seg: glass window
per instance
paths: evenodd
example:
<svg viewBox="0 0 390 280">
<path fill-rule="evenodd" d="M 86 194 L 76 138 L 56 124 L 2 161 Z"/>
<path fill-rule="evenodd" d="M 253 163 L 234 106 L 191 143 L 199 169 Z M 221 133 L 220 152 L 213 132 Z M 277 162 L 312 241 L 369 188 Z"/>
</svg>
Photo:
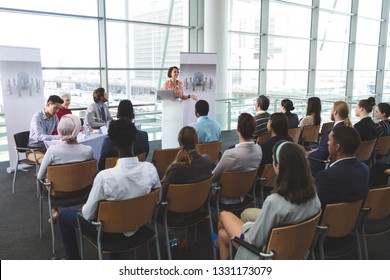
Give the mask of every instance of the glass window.
<svg viewBox="0 0 390 280">
<path fill-rule="evenodd" d="M 349 32 L 350 16 L 337 14 L 331 12 L 320 11 L 319 16 L 318 39 L 321 40 L 327 40 L 332 41 L 349 42 Z"/>
<path fill-rule="evenodd" d="M 343 100 L 345 97 L 346 75 L 347 72 L 343 70 L 338 71 L 316 71 L 316 78 L 315 95 L 321 97 L 332 100 Z"/>
<path fill-rule="evenodd" d="M 372 85 L 375 85 L 376 71 L 355 71 L 354 74 L 354 81 L 353 96 L 352 96 L 355 101 L 359 100 L 363 98 L 366 98 L 370 96 L 374 96 L 375 97 L 372 90 Z"/>
<path fill-rule="evenodd" d="M 0 13 L 0 26 L 8 26 L 12 28 L 0 28 L 0 45 L 6 45 L 26 47 L 40 48 L 41 52 L 42 66 L 45 67 L 99 67 L 98 27 L 95 21 L 90 20 L 70 18 L 41 16 L 25 14 L 5 13 Z"/>
<path fill-rule="evenodd" d="M 351 9 L 351 0 L 341 0 L 337 1 L 333 0 L 321 0 L 320 3 L 320 8 L 325 9 L 347 13 L 350 13 Z"/>
<path fill-rule="evenodd" d="M 382 18 L 381 17 L 382 0 L 378 0 L 362 1 L 360 0 L 359 3 L 358 11 L 359 16 L 363 16 L 378 19 Z M 338 1 L 341 2 L 343 1 Z"/>
<path fill-rule="evenodd" d="M 51 1 L 43 0 L 33 0 L 35 1 L 27 0 L 0 0 L 0 7 L 18 9 L 38 11 L 73 14 L 91 16 L 97 16 L 97 0 L 50 0 Z"/>
<path fill-rule="evenodd" d="M 382 102 L 390 102 L 390 71 L 385 71 L 384 74 L 384 78 L 383 93 Z"/>
<path fill-rule="evenodd" d="M 272 95 L 280 95 L 288 97 L 289 96 L 306 96 L 307 91 L 308 71 L 267 71 L 267 94 Z"/>
<path fill-rule="evenodd" d="M 270 18 L 269 34 L 289 36 L 308 38 L 310 38 L 310 32 L 311 10 L 310 8 L 304 8 L 296 6 L 286 5 L 282 3 L 275 2 L 271 2 L 269 10 L 270 12 L 269 18 Z"/>
<path fill-rule="evenodd" d="M 322 70 L 336 70 L 347 69 L 348 49 L 349 45 L 346 43 L 337 43 L 325 41 L 318 41 L 317 58 L 317 69 Z"/>
<path fill-rule="evenodd" d="M 247 96 L 257 96 L 258 88 L 258 79 L 259 73 L 257 70 L 247 71 L 243 71 L 245 70 L 239 71 L 233 70 L 228 72 L 229 80 L 229 84 L 231 88 L 231 97 Z"/>
<path fill-rule="evenodd" d="M 378 48 L 377 46 L 359 45 L 357 43 L 356 47 L 355 64 L 355 69 L 360 70 L 376 70 L 377 68 L 377 60 Z"/>
<path fill-rule="evenodd" d="M 188 29 L 178 28 L 168 28 L 164 26 L 153 26 L 145 24 L 132 24 L 113 22 L 107 22 L 107 42 L 108 64 L 108 68 L 158 68 L 167 67 L 180 64 L 180 52 L 188 52 L 188 48 L 189 34 Z M 168 36 L 165 58 L 163 53 L 166 36 Z"/>
<path fill-rule="evenodd" d="M 88 105 L 93 102 L 92 96 L 93 90 L 100 86 L 100 74 L 98 70 L 43 70 L 44 89 L 45 99 L 54 94 L 58 95 L 61 92 L 67 92 L 71 94 L 71 100 L 70 109 L 89 106 Z"/>
<path fill-rule="evenodd" d="M 111 18 L 127 20 L 134 20 L 138 21 L 159 23 L 168 24 L 183 25 L 187 26 L 189 21 L 189 0 L 141 0 L 143 1 L 135 0 L 106 0 L 106 14 L 107 18 Z M 169 20 L 169 9 L 172 2 L 173 3 L 172 16 Z"/>
<path fill-rule="evenodd" d="M 244 0 L 233 0 L 231 6 L 232 14 L 230 22 L 230 29 L 235 31 L 254 32 L 259 32 L 260 28 L 261 1 L 259 0 L 250 1 Z"/>
<path fill-rule="evenodd" d="M 378 45 L 379 41 L 380 21 L 372 20 L 367 19 L 359 17 L 357 22 L 357 29 L 356 42 L 359 43 Z"/>
<path fill-rule="evenodd" d="M 260 37 L 256 36 L 240 34 L 230 33 L 231 54 L 230 63 L 230 67 L 234 69 L 258 69 L 259 65 L 259 45 Z"/>
<path fill-rule="evenodd" d="M 278 37 L 269 36 L 269 43 L 268 56 L 267 69 L 308 69 L 309 53 L 309 49 L 310 41 L 302 39 L 276 38 Z"/>
</svg>

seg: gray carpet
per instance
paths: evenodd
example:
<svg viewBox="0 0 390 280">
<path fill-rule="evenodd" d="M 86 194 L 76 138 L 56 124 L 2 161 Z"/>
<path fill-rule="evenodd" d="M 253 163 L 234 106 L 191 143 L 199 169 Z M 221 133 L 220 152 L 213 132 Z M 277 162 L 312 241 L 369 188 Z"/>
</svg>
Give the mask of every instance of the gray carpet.
<svg viewBox="0 0 390 280">
<path fill-rule="evenodd" d="M 22 171 L 18 172 L 15 194 L 12 194 L 11 187 L 13 174 L 6 173 L 6 169 L 10 164 L 7 162 L 0 162 L 0 209 L 1 213 L 0 220 L 1 227 L 0 234 L 0 259 L 7 260 L 21 259 L 22 260 L 46 260 L 52 258 L 51 245 L 50 227 L 47 221 L 48 217 L 48 209 L 46 201 L 43 204 L 43 218 L 44 231 L 42 241 L 39 237 L 39 201 L 36 195 L 36 190 L 34 178 L 34 171 L 31 167 L 26 173 Z M 194 238 L 194 230 L 189 231 L 189 247 L 187 250 L 176 246 L 172 251 L 172 259 L 212 259 L 212 252 L 210 244 L 210 237 L 207 222 L 203 222 L 198 228 L 196 244 Z M 367 238 L 370 258 L 373 259 L 390 259 L 390 232 L 381 236 Z M 123 259 L 147 259 L 146 248 L 142 247 L 137 250 L 137 256 L 132 252 L 120 254 L 112 257 Z M 235 131 L 222 132 L 223 150 L 237 142 L 238 138 Z M 85 252 L 86 259 L 98 259 L 97 250 L 86 241 Z M 64 256 L 63 246 L 59 235 L 58 228 L 55 227 L 56 239 L 56 257 Z M 150 152 L 147 160 L 151 161 L 153 150 L 161 147 L 161 141 L 154 141 L 150 143 Z M 176 237 L 181 240 L 185 237 L 185 231 L 170 231 L 170 237 Z M 166 259 L 163 234 L 160 234 L 160 245 L 162 258 Z M 356 253 L 352 252 L 342 257 L 344 259 L 357 259 Z M 152 258 L 156 258 L 154 250 L 154 244 L 151 244 Z M 216 221 L 214 212 L 214 223 Z"/>
</svg>

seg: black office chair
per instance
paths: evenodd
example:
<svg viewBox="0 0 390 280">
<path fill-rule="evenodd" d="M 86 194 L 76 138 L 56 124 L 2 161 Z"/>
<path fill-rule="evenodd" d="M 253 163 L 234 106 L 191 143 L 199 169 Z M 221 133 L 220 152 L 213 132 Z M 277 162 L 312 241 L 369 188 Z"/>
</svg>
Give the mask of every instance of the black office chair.
<svg viewBox="0 0 390 280">
<path fill-rule="evenodd" d="M 34 165 L 35 167 L 35 175 L 37 174 L 39 169 L 39 165 L 36 159 L 35 150 L 36 149 L 29 148 L 28 145 L 29 136 L 30 132 L 28 131 L 25 131 L 14 134 L 15 149 L 16 153 L 16 157 L 17 157 L 12 186 L 12 193 L 16 192 L 15 191 L 15 187 L 16 177 L 18 169 L 19 164 Z M 24 154 L 29 151 L 32 152 L 34 156 L 35 160 L 36 161 L 32 161 L 26 158 L 21 159 L 19 154 Z M 38 186 L 37 184 L 37 192 L 39 191 Z"/>
</svg>

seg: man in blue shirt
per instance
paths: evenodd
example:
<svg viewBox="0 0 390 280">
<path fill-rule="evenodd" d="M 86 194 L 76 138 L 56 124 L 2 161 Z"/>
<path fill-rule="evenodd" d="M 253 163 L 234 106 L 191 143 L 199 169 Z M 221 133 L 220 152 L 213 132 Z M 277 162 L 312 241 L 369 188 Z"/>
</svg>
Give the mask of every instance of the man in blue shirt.
<svg viewBox="0 0 390 280">
<path fill-rule="evenodd" d="M 195 114 L 198 118 L 196 122 L 190 125 L 195 128 L 197 132 L 199 140 L 199 143 L 205 143 L 219 141 L 221 136 L 221 130 L 219 125 L 216 121 L 209 118 L 208 115 L 209 109 L 209 105 L 207 101 L 203 100 L 199 100 L 195 105 Z"/>
<path fill-rule="evenodd" d="M 44 154 L 46 150 L 44 143 L 44 141 L 60 139 L 58 135 L 51 135 L 56 128 L 58 123 L 58 118 L 56 114 L 59 109 L 61 109 L 61 105 L 64 101 L 60 97 L 56 95 L 51 95 L 48 99 L 45 107 L 42 111 L 35 113 L 31 121 L 30 128 L 30 132 L 28 144 L 29 147 L 38 149 L 35 153 L 37 162 L 41 163 Z M 35 161 L 35 158 L 32 152 L 27 152 L 26 155 L 29 160 Z"/>
</svg>

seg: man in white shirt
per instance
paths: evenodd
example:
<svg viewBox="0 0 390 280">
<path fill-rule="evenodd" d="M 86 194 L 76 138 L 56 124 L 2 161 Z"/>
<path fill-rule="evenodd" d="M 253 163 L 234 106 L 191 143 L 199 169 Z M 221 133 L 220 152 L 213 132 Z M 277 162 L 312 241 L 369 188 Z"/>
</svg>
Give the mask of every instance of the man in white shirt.
<svg viewBox="0 0 390 280">
<path fill-rule="evenodd" d="M 90 194 L 86 203 L 82 209 L 82 213 L 85 219 L 90 220 L 96 219 L 97 215 L 99 202 L 103 200 L 124 200 L 141 196 L 147 194 L 152 190 L 161 186 L 157 171 L 151 163 L 147 162 L 139 162 L 138 158 L 133 154 L 133 145 L 135 141 L 136 131 L 134 124 L 126 120 L 119 120 L 110 122 L 108 133 L 109 138 L 113 146 L 118 152 L 119 158 L 115 167 L 101 171 L 95 178 Z M 72 209 L 64 210 L 59 213 L 59 225 L 61 234 L 66 252 L 69 259 L 80 259 L 77 244 L 75 229 L 77 226 L 77 214 L 78 210 Z M 93 234 L 97 234 L 95 227 L 91 225 L 90 232 Z M 124 236 L 131 236 L 136 232 L 126 232 Z M 107 237 L 114 236 L 118 234 L 107 234 L 106 232 Z"/>
</svg>

